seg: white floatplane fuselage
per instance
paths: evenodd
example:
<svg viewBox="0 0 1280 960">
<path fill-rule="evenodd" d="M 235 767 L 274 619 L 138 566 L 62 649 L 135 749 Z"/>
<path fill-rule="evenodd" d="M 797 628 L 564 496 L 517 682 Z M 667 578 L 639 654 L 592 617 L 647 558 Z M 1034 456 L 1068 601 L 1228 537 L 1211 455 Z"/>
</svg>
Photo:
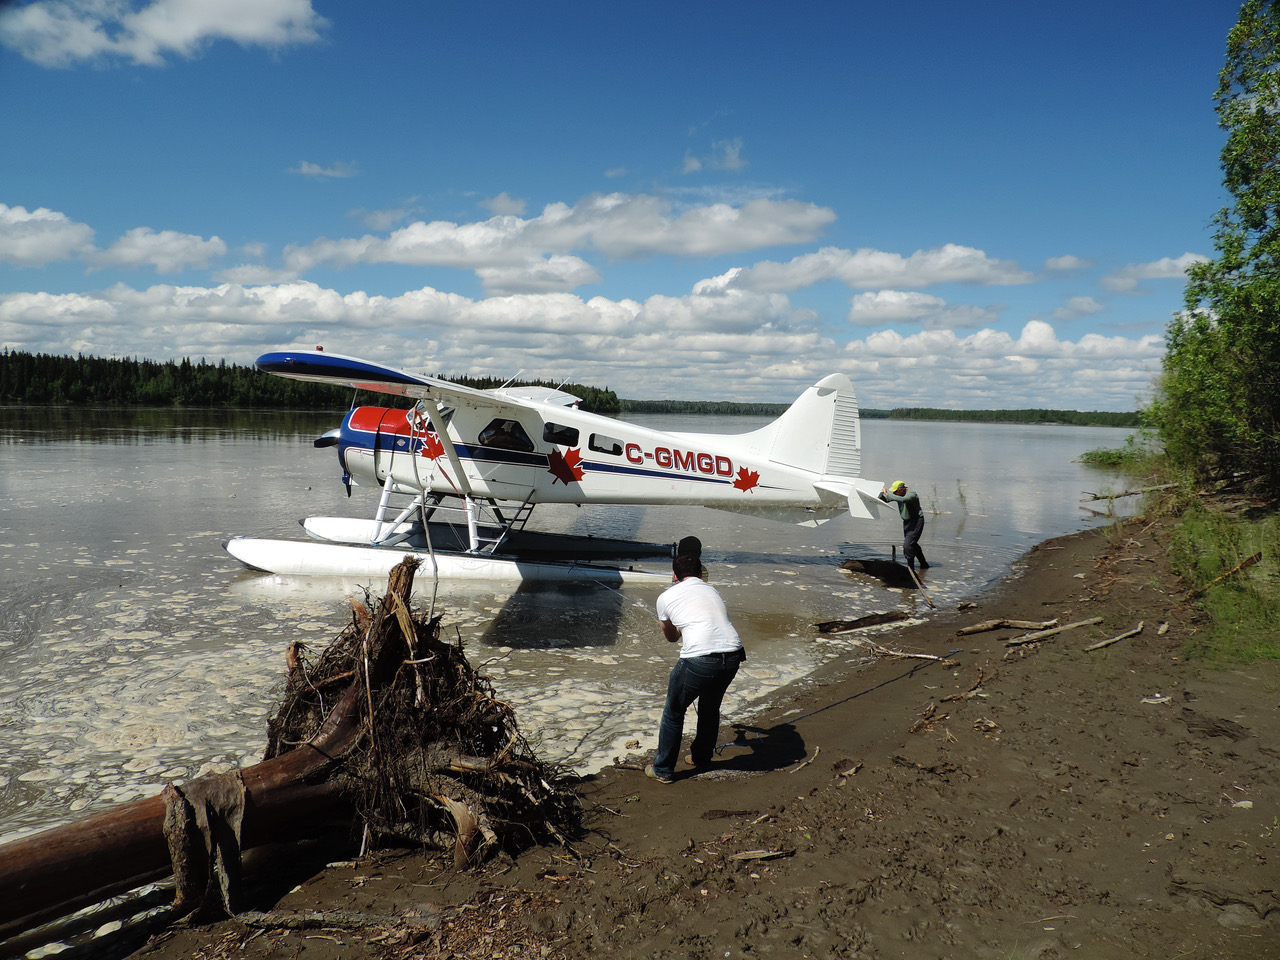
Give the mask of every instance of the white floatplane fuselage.
<svg viewBox="0 0 1280 960">
<path fill-rule="evenodd" d="M 362 405 L 351 410 L 338 428 L 317 444 L 336 445 L 345 483 L 383 488 L 376 520 L 356 526 L 335 518 L 310 518 L 305 526 L 316 538 L 368 545 L 405 544 L 439 506 L 448 500 L 463 504 L 470 532 L 467 554 L 487 552 L 478 532 L 478 505 L 490 504 L 500 526 L 522 523 L 538 503 L 696 504 L 814 525 L 844 512 L 865 520 L 875 517 L 881 484 L 860 478 L 861 442 L 857 402 L 851 381 L 841 373 L 826 377 L 805 391 L 777 420 L 756 430 L 738 435 L 668 433 L 580 410 L 575 396 L 537 387 L 477 390 L 331 353 L 303 351 L 267 354 L 257 360 L 260 370 L 295 379 L 338 384 L 418 399 L 412 410 Z M 387 514 L 390 494 L 413 494 L 415 505 L 392 519 Z"/>
</svg>

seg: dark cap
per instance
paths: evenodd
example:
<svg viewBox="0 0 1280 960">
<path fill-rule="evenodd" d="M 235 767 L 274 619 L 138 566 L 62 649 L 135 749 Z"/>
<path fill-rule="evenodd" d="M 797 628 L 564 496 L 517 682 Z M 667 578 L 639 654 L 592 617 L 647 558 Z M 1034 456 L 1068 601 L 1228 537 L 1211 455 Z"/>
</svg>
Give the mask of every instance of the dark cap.
<svg viewBox="0 0 1280 960">
<path fill-rule="evenodd" d="M 686 536 L 677 543 L 675 554 L 677 556 L 687 556 L 700 559 L 702 550 L 702 545 L 700 540 L 695 536 Z"/>
</svg>

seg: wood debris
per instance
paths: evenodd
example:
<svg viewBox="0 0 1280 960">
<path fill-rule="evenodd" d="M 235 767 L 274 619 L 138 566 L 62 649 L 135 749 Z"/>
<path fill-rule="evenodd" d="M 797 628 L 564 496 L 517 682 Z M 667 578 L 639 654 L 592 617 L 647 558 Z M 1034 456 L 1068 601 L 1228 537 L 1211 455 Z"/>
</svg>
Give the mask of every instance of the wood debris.
<svg viewBox="0 0 1280 960">
<path fill-rule="evenodd" d="M 1087 652 L 1092 651 L 1106 647 L 1119 641 L 1136 635 L 1142 632 L 1144 628 L 1144 622 L 1140 621 L 1135 628 L 1108 639 L 1086 646 L 1083 651 Z"/>
<path fill-rule="evenodd" d="M 982 689 L 985 677 L 983 668 L 979 666 L 978 677 L 970 687 L 965 691 L 961 693 L 951 694 L 940 698 L 941 702 L 949 702 L 986 696 Z"/>
<path fill-rule="evenodd" d="M 728 855 L 727 859 L 737 861 L 771 860 L 790 856 L 795 852 L 790 850 L 780 849 L 774 850 L 752 850 Z"/>
<path fill-rule="evenodd" d="M 1259 552 L 1247 558 L 1239 564 L 1203 586 L 1188 593 L 1183 598 L 1183 602 L 1199 597 L 1214 585 L 1237 573 L 1246 569 L 1260 561 L 1263 553 Z"/>
<path fill-rule="evenodd" d="M 993 630 L 1008 628 L 1012 629 L 1041 630 L 1049 629 L 1058 625 L 1058 620 L 1040 621 L 1021 620 L 1004 618 L 996 618 L 983 621 L 957 630 L 956 635 L 960 637 Z"/>
<path fill-rule="evenodd" d="M 839 634 L 855 630 L 909 619 L 909 615 L 902 611 L 890 611 L 882 613 L 871 614 L 852 620 L 837 620 L 821 622 L 815 625 L 819 633 L 828 634 Z"/>
<path fill-rule="evenodd" d="M 1099 623 L 1103 620 L 1102 616 L 1087 619 L 1067 624 L 1050 629 L 1041 630 L 1016 637 L 1004 641 L 1006 645 L 1011 647 L 1040 641 L 1070 630 Z"/>
<path fill-rule="evenodd" d="M 948 662 L 946 658 L 935 655 L 894 650 L 868 640 L 859 638 L 851 638 L 851 642 L 857 645 L 868 649 L 877 656 L 910 659 L 919 659 L 940 662 Z"/>
<path fill-rule="evenodd" d="M 938 714 L 936 704 L 930 703 L 915 722 L 908 728 L 908 732 L 913 734 L 931 731 L 936 726 L 949 718 L 948 713 Z"/>
</svg>

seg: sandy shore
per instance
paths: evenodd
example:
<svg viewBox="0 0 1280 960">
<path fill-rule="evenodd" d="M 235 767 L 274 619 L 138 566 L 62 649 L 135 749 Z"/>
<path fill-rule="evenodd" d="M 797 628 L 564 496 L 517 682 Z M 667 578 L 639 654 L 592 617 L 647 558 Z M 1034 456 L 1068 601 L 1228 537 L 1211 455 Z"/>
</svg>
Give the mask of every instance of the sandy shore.
<svg viewBox="0 0 1280 960">
<path fill-rule="evenodd" d="M 927 621 L 879 639 L 900 650 L 951 656 L 947 663 L 887 658 L 860 672 L 832 663 L 738 727 L 740 745 L 726 748 L 710 771 L 661 786 L 632 769 L 610 769 L 582 784 L 589 833 L 570 850 L 539 847 L 464 875 L 421 853 L 387 852 L 360 863 L 316 868 L 335 851 L 312 852 L 254 889 L 254 909 L 272 911 L 272 920 L 170 930 L 133 955 L 150 960 L 189 958 L 623 957 L 1098 958 L 1280 959 L 1280 672 L 1274 663 L 1215 671 L 1179 655 L 1197 628 L 1197 615 L 1168 569 L 1163 528 L 1131 525 L 1120 534 L 1094 531 L 1046 543 L 1029 554 L 1010 578 L 968 610 L 937 612 Z M 1031 645 L 1005 645 L 1023 630 L 1003 629 L 957 638 L 958 628 L 997 617 L 1066 623 L 1100 617 L 1100 621 Z M 329 920 L 299 931 L 279 925 L 283 915 L 325 910 Z M 1143 632 L 1091 653 L 1083 648 L 1137 627 Z"/>
</svg>

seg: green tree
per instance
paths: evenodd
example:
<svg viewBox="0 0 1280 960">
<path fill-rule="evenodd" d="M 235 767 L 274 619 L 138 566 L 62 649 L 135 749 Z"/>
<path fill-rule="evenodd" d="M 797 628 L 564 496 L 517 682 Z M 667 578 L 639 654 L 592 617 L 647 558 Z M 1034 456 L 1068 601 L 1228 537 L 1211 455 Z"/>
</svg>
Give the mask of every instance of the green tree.
<svg viewBox="0 0 1280 960">
<path fill-rule="evenodd" d="M 1214 218 L 1216 258 L 1191 267 L 1184 297 L 1185 310 L 1169 324 L 1162 376 L 1149 414 L 1172 461 L 1201 477 L 1239 474 L 1268 494 L 1280 494 L 1280 74 L 1280 11 L 1275 0 L 1247 0 L 1228 38 L 1226 58 L 1215 97 L 1219 124 L 1228 134 L 1220 157 L 1224 184 L 1233 201 Z"/>
</svg>

